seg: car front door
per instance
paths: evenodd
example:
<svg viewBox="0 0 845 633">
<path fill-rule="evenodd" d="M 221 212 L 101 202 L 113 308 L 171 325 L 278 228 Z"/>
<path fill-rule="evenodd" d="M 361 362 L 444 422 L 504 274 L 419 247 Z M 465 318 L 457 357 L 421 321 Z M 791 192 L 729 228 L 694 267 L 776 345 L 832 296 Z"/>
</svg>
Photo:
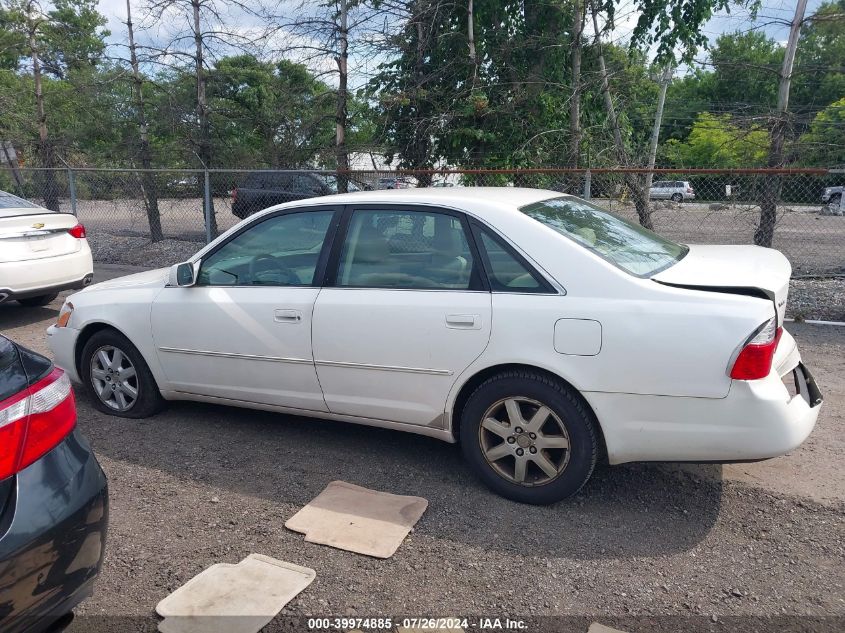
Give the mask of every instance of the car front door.
<svg viewBox="0 0 845 633">
<path fill-rule="evenodd" d="M 460 373 L 482 353 L 489 340 L 491 324 L 491 298 L 465 218 L 459 213 L 444 210 L 393 205 L 364 205 L 347 209 L 329 269 L 329 277 L 316 302 L 313 321 L 313 349 L 317 371 L 329 411 L 337 414 L 436 427 L 442 426 L 447 394 Z"/>
<path fill-rule="evenodd" d="M 151 325 L 158 355 L 171 387 L 178 391 L 227 399 L 318 411 L 326 411 L 311 352 L 311 316 L 340 212 L 336 208 L 321 207 L 310 210 L 287 210 L 253 222 L 202 259 L 195 285 L 190 287 L 165 287 L 152 305 Z"/>
</svg>

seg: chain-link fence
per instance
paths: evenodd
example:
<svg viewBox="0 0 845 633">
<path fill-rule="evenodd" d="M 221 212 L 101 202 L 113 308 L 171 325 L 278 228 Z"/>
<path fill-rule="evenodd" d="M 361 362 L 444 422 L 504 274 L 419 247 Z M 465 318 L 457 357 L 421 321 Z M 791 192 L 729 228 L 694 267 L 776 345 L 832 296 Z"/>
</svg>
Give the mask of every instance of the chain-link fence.
<svg viewBox="0 0 845 633">
<path fill-rule="evenodd" d="M 533 170 L 445 170 L 412 172 L 356 171 L 340 175 L 350 191 L 420 187 L 516 186 L 548 189 L 590 198 L 594 203 L 624 217 L 652 226 L 658 233 L 683 243 L 749 244 L 766 242 L 766 228 L 770 229 L 771 245 L 785 253 L 792 263 L 795 276 L 839 276 L 845 274 L 845 222 L 842 192 L 845 181 L 845 170 L 657 170 L 645 197 L 646 174 L 643 170 L 605 169 L 581 170 L 537 169 Z M 339 175 L 332 171 L 156 170 L 68 169 L 0 169 L 0 188 L 55 209 L 76 214 L 85 225 L 97 260 L 162 266 L 184 259 L 210 239 L 256 211 L 278 203 L 336 193 Z M 764 216 L 761 228 L 761 210 L 769 208 L 769 216 Z"/>
</svg>

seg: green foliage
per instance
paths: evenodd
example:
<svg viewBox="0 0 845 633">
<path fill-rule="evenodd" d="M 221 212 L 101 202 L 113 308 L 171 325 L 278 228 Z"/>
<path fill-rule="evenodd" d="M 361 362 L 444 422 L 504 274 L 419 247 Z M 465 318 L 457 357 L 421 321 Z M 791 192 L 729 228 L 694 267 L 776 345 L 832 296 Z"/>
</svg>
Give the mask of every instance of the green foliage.
<svg viewBox="0 0 845 633">
<path fill-rule="evenodd" d="M 770 142 L 768 131 L 755 125 L 744 128 L 734 123 L 729 115 L 715 115 L 708 113 L 702 113 L 697 118 L 687 139 L 681 142 L 676 139 L 668 140 L 663 149 L 666 158 L 673 166 L 684 167 L 719 168 L 735 168 L 764 166 Z"/>
<path fill-rule="evenodd" d="M 32 53 L 28 35 L 33 34 L 34 44 L 45 73 L 61 78 L 74 71 L 95 67 L 102 59 L 105 49 L 105 38 L 111 33 L 102 28 L 106 23 L 105 17 L 97 12 L 97 0 L 54 0 L 51 10 L 43 11 L 40 5 L 32 0 L 0 0 L 0 67 L 16 71 L 22 64 L 28 64 Z"/>
<path fill-rule="evenodd" d="M 797 149 L 803 164 L 809 166 L 845 166 L 845 96 L 828 106 L 815 116 L 807 132 L 801 136 Z"/>
<path fill-rule="evenodd" d="M 676 49 L 680 51 L 681 62 L 690 63 L 699 49 L 707 47 L 707 36 L 702 26 L 718 11 L 724 10 L 729 12 L 732 5 L 751 8 L 753 15 L 760 4 L 759 0 L 634 0 L 633 7 L 640 14 L 631 39 L 632 47 L 648 48 L 656 45 L 656 63 L 675 62 Z M 616 3 L 630 11 L 632 3 L 615 0 L 605 0 L 601 4 L 612 24 L 615 14 Z"/>
</svg>

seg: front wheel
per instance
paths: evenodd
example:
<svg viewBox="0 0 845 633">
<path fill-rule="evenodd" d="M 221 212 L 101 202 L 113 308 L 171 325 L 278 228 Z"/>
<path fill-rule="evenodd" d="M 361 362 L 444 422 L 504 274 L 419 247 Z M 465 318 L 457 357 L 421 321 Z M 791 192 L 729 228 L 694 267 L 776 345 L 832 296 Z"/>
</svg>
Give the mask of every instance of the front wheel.
<svg viewBox="0 0 845 633">
<path fill-rule="evenodd" d="M 162 408 L 164 402 L 154 378 L 140 352 L 125 336 L 114 330 L 103 330 L 94 334 L 88 341 L 83 349 L 80 368 L 86 389 L 92 399 L 94 404 L 100 411 L 121 417 L 140 418 L 148 417 Z"/>
<path fill-rule="evenodd" d="M 598 443 L 594 422 L 580 398 L 573 390 L 543 375 L 525 371 L 512 371 L 493 376 L 477 388 L 465 405 L 461 419 L 460 436 L 464 455 L 473 469 L 486 485 L 502 496 L 522 503 L 547 504 L 562 500 L 576 494 L 591 476 L 598 455 Z"/>
</svg>

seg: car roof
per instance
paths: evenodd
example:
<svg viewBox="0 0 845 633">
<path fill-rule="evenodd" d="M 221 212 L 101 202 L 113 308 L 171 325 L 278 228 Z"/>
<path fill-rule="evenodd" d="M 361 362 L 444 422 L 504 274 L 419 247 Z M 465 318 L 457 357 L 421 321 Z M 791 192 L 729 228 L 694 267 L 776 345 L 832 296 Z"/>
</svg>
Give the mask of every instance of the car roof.
<svg viewBox="0 0 845 633">
<path fill-rule="evenodd" d="M 364 191 L 326 196 L 286 203 L 271 208 L 276 209 L 294 206 L 314 206 L 348 204 L 423 204 L 450 207 L 458 206 L 462 209 L 471 210 L 480 203 L 486 203 L 485 206 L 493 206 L 515 210 L 519 207 L 550 198 L 567 197 L 567 194 L 548 190 L 512 187 L 464 187 L 459 186 L 447 188 L 433 188 L 435 187 Z"/>
</svg>

